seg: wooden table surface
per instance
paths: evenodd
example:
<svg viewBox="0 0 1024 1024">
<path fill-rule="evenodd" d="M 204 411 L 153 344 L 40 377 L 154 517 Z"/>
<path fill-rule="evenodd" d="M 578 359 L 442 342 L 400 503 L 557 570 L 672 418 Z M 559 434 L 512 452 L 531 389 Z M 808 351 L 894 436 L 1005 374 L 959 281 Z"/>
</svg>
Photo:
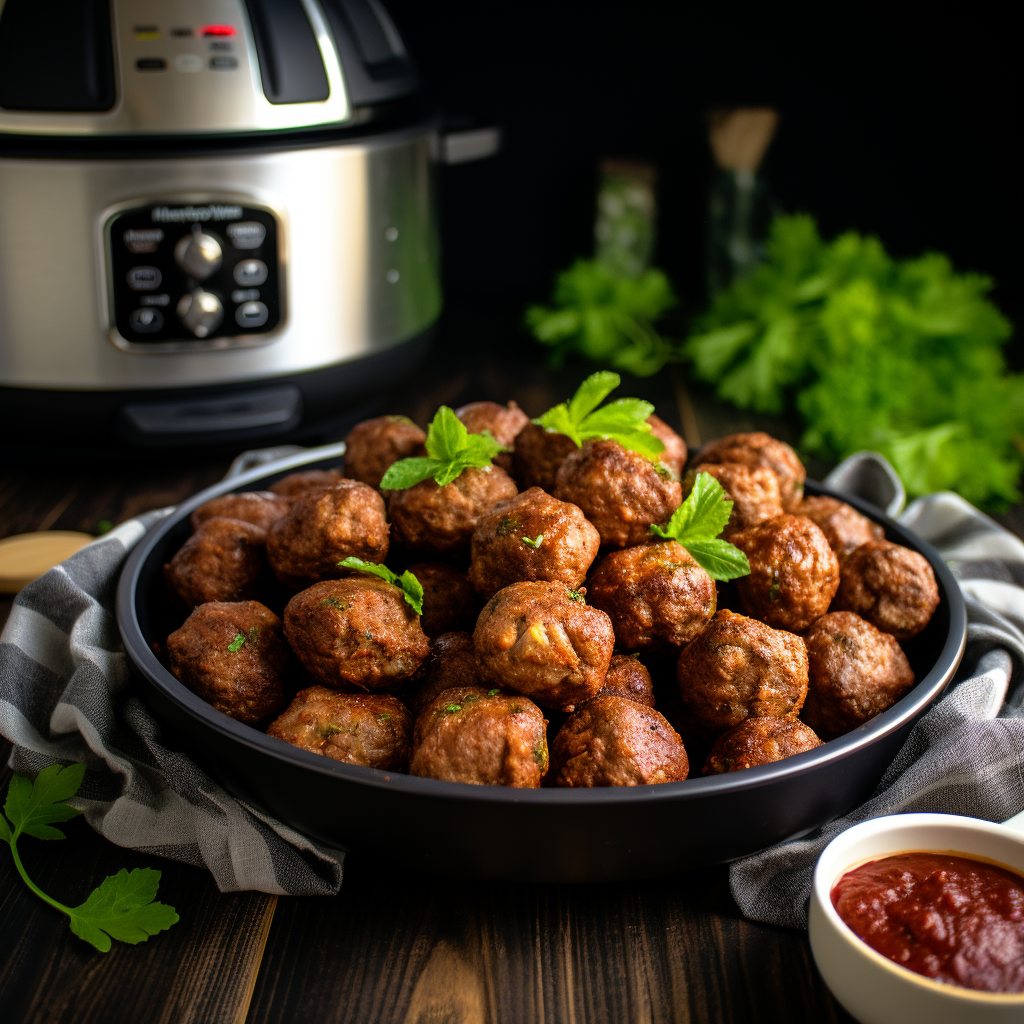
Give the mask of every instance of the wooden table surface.
<svg viewBox="0 0 1024 1024">
<path fill-rule="evenodd" d="M 259 893 L 220 894 L 205 871 L 113 846 L 78 819 L 67 825 L 67 842 L 24 841 L 19 845 L 28 872 L 43 889 L 73 906 L 107 875 L 123 867 L 154 866 L 163 871 L 159 898 L 177 907 L 180 924 L 136 947 L 118 944 L 102 955 L 70 934 L 66 919 L 37 899 L 23 886 L 5 849 L 0 849 L 0 1021 L 73 1024 L 278 1022 L 454 1024 L 484 1022 L 619 1024 L 627 1022 L 824 1022 L 853 1020 L 834 1002 L 815 968 L 804 933 L 743 920 L 729 894 L 727 868 L 718 866 L 654 881 L 578 886 L 538 886 L 468 882 L 450 878 L 396 877 L 355 853 L 347 858 L 342 889 L 336 898 L 278 898 Z M 0 537 L 44 528 L 94 531 L 102 520 L 118 523 L 150 508 L 175 503 L 223 476 L 231 457 L 197 457 L 189 464 L 153 455 L 141 460 L 86 463 L 51 457 L 0 473 Z M 515 319 L 469 309 L 446 316 L 434 356 L 413 380 L 391 387 L 382 408 L 426 422 L 439 403 L 515 399 L 532 416 L 568 395 L 587 370 L 577 365 L 551 372 L 535 354 L 524 357 Z M 630 383 L 628 391 L 654 401 L 658 414 L 683 432 L 691 445 L 732 430 L 764 425 L 711 402 L 695 387 L 686 392 L 681 373 L 668 371 L 648 381 Z M 9 768 L 0 771 L 0 792 L 6 792 Z M 0 739 L 0 756 L 5 763 L 9 747 Z M 5 620 L 10 600 L 0 605 L 0 621 Z"/>
</svg>

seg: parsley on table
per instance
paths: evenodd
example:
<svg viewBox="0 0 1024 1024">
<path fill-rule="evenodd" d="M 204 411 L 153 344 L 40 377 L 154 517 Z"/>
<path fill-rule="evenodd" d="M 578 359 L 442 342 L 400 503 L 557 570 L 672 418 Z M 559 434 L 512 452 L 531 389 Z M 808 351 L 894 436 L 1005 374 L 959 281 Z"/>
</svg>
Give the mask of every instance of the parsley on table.
<svg viewBox="0 0 1024 1024">
<path fill-rule="evenodd" d="M 729 520 L 733 506 L 719 482 L 709 474 L 702 472 L 697 475 L 691 492 L 675 512 L 666 526 L 650 525 L 649 530 L 658 538 L 676 541 L 684 547 L 714 580 L 728 580 L 749 574 L 750 566 L 746 555 L 738 547 L 717 538 Z"/>
<path fill-rule="evenodd" d="M 422 606 L 424 594 L 423 588 L 416 576 L 407 570 L 403 572 L 400 576 L 382 564 L 368 562 L 355 557 L 348 557 L 342 561 L 338 563 L 339 567 L 351 569 L 375 575 L 389 583 L 396 586 L 402 591 L 403 597 L 418 615 L 422 615 Z"/>
<path fill-rule="evenodd" d="M 0 822 L 0 839 L 9 845 L 17 871 L 29 889 L 50 906 L 70 917 L 71 931 L 104 953 L 111 948 L 111 939 L 136 944 L 177 923 L 179 918 L 173 907 L 154 901 L 161 873 L 151 868 L 122 869 L 116 874 L 108 877 L 78 907 L 68 907 L 49 896 L 36 886 L 28 875 L 20 858 L 17 843 L 22 834 L 41 839 L 64 839 L 65 835 L 53 824 L 69 820 L 81 812 L 66 803 L 79 789 L 84 775 L 85 764 L 67 766 L 53 765 L 41 770 L 34 782 L 16 773 L 12 778 Z"/>
</svg>

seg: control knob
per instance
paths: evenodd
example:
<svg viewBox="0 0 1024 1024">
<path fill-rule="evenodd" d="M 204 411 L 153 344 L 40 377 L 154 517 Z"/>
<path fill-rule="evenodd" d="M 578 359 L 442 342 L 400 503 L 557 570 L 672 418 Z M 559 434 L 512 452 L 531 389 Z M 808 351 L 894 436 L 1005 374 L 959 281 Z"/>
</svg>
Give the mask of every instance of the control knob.
<svg viewBox="0 0 1024 1024">
<path fill-rule="evenodd" d="M 198 338 L 205 338 L 219 326 L 223 318 L 223 305 L 216 295 L 198 288 L 180 298 L 176 310 L 177 314 L 184 326 Z"/>
<path fill-rule="evenodd" d="M 217 239 L 201 231 L 197 225 L 192 232 L 179 240 L 174 249 L 174 258 L 180 268 L 187 274 L 198 281 L 205 280 L 218 270 L 222 262 L 222 249 Z"/>
</svg>

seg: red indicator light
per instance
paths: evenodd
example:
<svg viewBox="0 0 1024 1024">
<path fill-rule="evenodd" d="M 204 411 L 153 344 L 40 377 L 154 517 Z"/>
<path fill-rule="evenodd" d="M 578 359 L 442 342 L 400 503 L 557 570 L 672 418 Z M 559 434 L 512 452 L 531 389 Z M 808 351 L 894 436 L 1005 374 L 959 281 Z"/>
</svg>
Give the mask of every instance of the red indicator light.
<svg viewBox="0 0 1024 1024">
<path fill-rule="evenodd" d="M 205 37 L 218 37 L 233 36 L 237 33 L 234 27 L 223 25 L 209 25 L 201 28 L 201 35 Z"/>
</svg>

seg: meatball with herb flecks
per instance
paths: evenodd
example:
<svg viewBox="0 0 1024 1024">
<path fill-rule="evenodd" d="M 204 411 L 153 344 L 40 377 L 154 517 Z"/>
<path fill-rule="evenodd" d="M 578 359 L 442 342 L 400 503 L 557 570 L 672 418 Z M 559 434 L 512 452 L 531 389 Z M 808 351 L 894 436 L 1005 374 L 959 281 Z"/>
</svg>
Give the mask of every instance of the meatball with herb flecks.
<svg viewBox="0 0 1024 1024">
<path fill-rule="evenodd" d="M 540 488 L 534 487 L 502 502 L 482 516 L 472 537 L 469 579 L 483 596 L 488 598 L 505 586 L 525 580 L 544 580 L 563 584 L 571 589 L 581 585 L 600 546 L 600 535 L 578 507 L 552 497 Z"/>
<path fill-rule="evenodd" d="M 292 501 L 288 498 L 269 491 L 265 492 L 246 492 L 222 495 L 206 502 L 191 513 L 190 520 L 193 530 L 198 530 L 203 523 L 214 518 L 225 518 L 245 521 L 266 530 L 291 509 Z"/>
<path fill-rule="evenodd" d="M 217 710 L 248 725 L 280 712 L 285 702 L 285 678 L 289 668 L 290 652 L 283 635 L 281 620 L 263 605 L 255 601 L 207 603 L 196 608 L 182 626 L 167 638 L 166 652 L 169 670 L 185 686 Z"/>
<path fill-rule="evenodd" d="M 682 501 L 680 482 L 659 465 L 609 439 L 589 440 L 565 459 L 559 469 L 554 496 L 560 500 L 577 505 L 599 532 L 603 547 L 621 547 L 645 542 L 650 536 L 649 526 L 665 524 Z"/>
<path fill-rule="evenodd" d="M 355 557 L 371 562 L 382 562 L 388 553 L 389 531 L 382 497 L 369 486 L 354 480 L 343 479 L 336 484 L 296 499 L 289 514 L 274 524 L 267 535 L 267 556 L 275 575 L 288 586 L 298 588 L 323 579 L 338 578 L 346 573 L 337 563 L 348 557 Z"/>
<path fill-rule="evenodd" d="M 932 568 L 922 555 L 905 547 L 882 540 L 861 544 L 843 559 L 841 580 L 833 609 L 855 612 L 882 631 L 893 635 L 899 640 L 905 640 L 917 635 L 926 627 L 939 603 L 938 587 Z"/>
<path fill-rule="evenodd" d="M 774 629 L 756 620 L 727 611 L 719 611 L 704 631 L 682 650 L 677 667 L 680 697 L 684 706 L 696 722 L 709 731 L 727 729 L 750 717 L 784 717 L 797 715 L 804 703 L 808 689 L 808 659 L 804 641 L 792 633 Z"/>
<path fill-rule="evenodd" d="M 813 496 L 804 499 L 798 510 L 799 514 L 812 520 L 821 529 L 837 556 L 841 559 L 855 548 L 868 541 L 884 539 L 884 531 L 881 526 L 860 513 L 847 503 L 827 496 Z"/>
<path fill-rule="evenodd" d="M 602 687 L 595 696 L 622 696 L 652 708 L 656 705 L 651 677 L 647 669 L 635 655 L 613 655 Z"/>
<path fill-rule="evenodd" d="M 480 785 L 500 785 L 521 788 L 538 788 L 548 767 L 546 721 L 540 709 L 529 699 L 479 687 L 455 687 L 442 692 L 419 713 L 414 726 L 412 755 L 409 768 L 410 775 Z"/>
<path fill-rule="evenodd" d="M 500 502 L 515 495 L 518 491 L 510 476 L 497 466 L 488 469 L 472 467 L 464 470 L 452 483 L 440 486 L 430 477 L 409 488 L 390 492 L 389 512 L 397 540 L 410 550 L 450 556 L 468 554 L 472 536 L 482 516 Z"/>
<path fill-rule="evenodd" d="M 673 472 L 676 477 L 680 477 L 687 460 L 687 446 L 682 437 L 678 434 L 666 423 L 653 413 L 646 421 L 651 428 L 652 435 L 661 441 L 665 447 L 663 451 L 658 455 L 658 459 Z"/>
<path fill-rule="evenodd" d="M 477 401 L 462 406 L 455 410 L 455 414 L 470 433 L 481 433 L 487 430 L 499 444 L 512 449 L 517 434 L 529 423 L 529 419 L 513 400 L 504 406 L 490 401 Z M 512 459 L 511 452 L 503 452 L 494 457 L 494 464 L 499 466 L 507 472 L 512 471 Z"/>
<path fill-rule="evenodd" d="M 777 477 L 766 467 L 750 467 L 737 463 L 710 463 L 695 465 L 682 480 L 683 497 L 689 494 L 699 473 L 707 473 L 718 481 L 733 504 L 729 519 L 723 531 L 723 537 L 727 539 L 735 532 L 754 526 L 783 514 Z"/>
<path fill-rule="evenodd" d="M 710 752 L 702 772 L 706 776 L 731 772 L 775 762 L 820 746 L 822 741 L 810 727 L 794 717 L 760 717 L 746 719 L 719 737 Z"/>
<path fill-rule="evenodd" d="M 636 786 L 685 780 L 689 771 L 688 757 L 682 739 L 660 713 L 629 698 L 618 696 L 598 696 L 584 704 L 573 713 L 556 735 L 551 745 L 552 770 L 555 784 L 560 787 Z"/>
<path fill-rule="evenodd" d="M 204 521 L 163 568 L 165 581 L 171 595 L 188 609 L 209 602 L 244 601 L 260 597 L 267 581 L 267 564 L 265 551 L 266 531 L 260 527 L 237 519 L 215 518 Z"/>
<path fill-rule="evenodd" d="M 821 735 L 831 738 L 848 732 L 889 708 L 906 694 L 914 685 L 914 673 L 898 641 L 852 612 L 840 611 L 827 614 L 815 622 L 804 634 L 809 664 L 809 690 L 802 712 L 803 719 Z"/>
<path fill-rule="evenodd" d="M 801 632 L 827 611 L 839 585 L 839 563 L 824 534 L 812 521 L 802 516 L 782 515 L 732 535 L 729 540 L 745 553 L 750 564 L 750 573 L 737 579 L 736 586 L 744 611 L 776 628 Z"/>
<path fill-rule="evenodd" d="M 408 765 L 413 719 L 411 713 L 397 698 L 386 694 L 342 694 L 321 685 L 300 690 L 287 708 L 267 729 L 267 734 L 306 751 L 323 755 L 333 760 L 380 769 L 403 769 Z"/>
<path fill-rule="evenodd" d="M 375 489 L 380 487 L 381 479 L 389 467 L 399 460 L 421 454 L 426 438 L 425 432 L 406 416 L 388 415 L 363 421 L 355 425 L 345 439 L 344 473 L 347 478 L 355 479 Z"/>
<path fill-rule="evenodd" d="M 608 553 L 596 565 L 588 581 L 588 599 L 593 606 L 606 612 L 611 619 L 617 642 L 621 648 L 644 651 L 684 645 L 692 640 L 706 625 L 716 611 L 717 592 L 715 582 L 684 547 L 675 541 L 646 543 Z"/>
<path fill-rule="evenodd" d="M 739 463 L 752 468 L 764 467 L 772 471 L 777 478 L 783 511 L 794 512 L 802 500 L 806 470 L 791 446 L 762 432 L 732 434 L 710 442 L 700 449 L 696 458 L 696 463 Z"/>
<path fill-rule="evenodd" d="M 407 569 L 417 578 L 424 590 L 421 619 L 421 626 L 428 637 L 432 638 L 454 631 L 472 629 L 483 603 L 465 570 L 446 562 L 433 561 L 412 563 Z"/>
<path fill-rule="evenodd" d="M 362 690 L 384 690 L 396 688 L 415 674 L 429 653 L 429 641 L 420 627 L 418 617 L 398 587 L 374 577 L 360 577 L 320 582 L 294 596 L 284 609 L 284 632 L 302 666 L 320 682 L 328 686 L 353 686 Z"/>
<path fill-rule="evenodd" d="M 551 493 L 555 489 L 558 469 L 567 456 L 578 449 L 576 443 L 566 435 L 546 428 L 535 422 L 530 422 L 516 435 L 512 455 L 512 473 L 522 491 L 535 486 Z"/>
<path fill-rule="evenodd" d="M 338 484 L 342 478 L 341 472 L 335 468 L 326 470 L 307 470 L 290 474 L 273 484 L 269 489 L 272 493 L 289 498 L 297 498 Z"/>
<path fill-rule="evenodd" d="M 410 705 L 417 712 L 429 703 L 441 692 L 456 686 L 467 687 L 478 686 L 480 682 L 475 649 L 471 633 L 455 631 L 439 636 L 433 641 L 430 652 L 415 680 L 415 688 L 406 696 Z"/>
<path fill-rule="evenodd" d="M 614 636 L 610 619 L 604 612 L 588 606 L 583 595 L 560 584 L 539 581 L 516 583 L 498 592 L 481 612 L 473 635 L 481 681 L 523 694 L 548 707 L 565 710 L 595 695 L 604 682 L 614 646 Z"/>
</svg>

